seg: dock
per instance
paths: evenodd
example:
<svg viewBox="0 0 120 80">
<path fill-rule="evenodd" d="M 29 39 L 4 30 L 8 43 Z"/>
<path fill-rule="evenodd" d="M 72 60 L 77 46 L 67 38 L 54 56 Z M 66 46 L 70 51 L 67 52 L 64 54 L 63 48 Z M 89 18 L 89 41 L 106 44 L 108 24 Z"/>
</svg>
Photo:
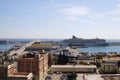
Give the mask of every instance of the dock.
<svg viewBox="0 0 120 80">
<path fill-rule="evenodd" d="M 72 56 L 78 57 L 76 56 L 80 55 L 81 51 L 78 50 L 73 48 L 67 47 L 65 48 L 71 53 L 71 57 Z"/>
<path fill-rule="evenodd" d="M 22 55 L 23 51 L 27 48 L 26 47 L 32 46 L 31 45 L 35 42 L 37 41 L 35 40 L 33 41 L 32 41 L 21 47 L 20 49 L 11 51 L 9 52 L 8 57 L 12 57 L 13 55 L 17 55 L 18 56 Z"/>
</svg>

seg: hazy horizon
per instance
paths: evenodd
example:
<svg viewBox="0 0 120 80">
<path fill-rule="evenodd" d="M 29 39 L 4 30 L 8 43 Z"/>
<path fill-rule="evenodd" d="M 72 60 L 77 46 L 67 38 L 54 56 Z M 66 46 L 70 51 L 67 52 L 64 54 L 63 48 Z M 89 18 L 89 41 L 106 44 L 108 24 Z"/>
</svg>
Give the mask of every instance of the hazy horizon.
<svg viewBox="0 0 120 80">
<path fill-rule="evenodd" d="M 112 39 L 120 39 L 120 13 L 120 0 L 114 0 L 116 1 L 110 0 L 0 0 L 0 29 L 0 39 L 6 39 L 10 38 L 17 39 L 33 39 L 37 38 L 46 39 L 67 39 L 72 37 L 73 34 L 79 38 L 91 39 L 93 38 Z"/>
<path fill-rule="evenodd" d="M 4 38 L 0 38 L 1 39 L 68 39 L 72 38 L 72 34 L 71 36 L 69 36 L 65 38 L 46 38 L 48 37 L 45 38 L 39 37 L 27 38 L 23 37 L 25 38 L 19 37 L 15 37 L 17 38 L 12 37 L 14 38 L 10 37 L 12 38 L 8 37 Z M 114 40 L 120 40 L 120 38 L 116 39 L 112 38 L 114 39 L 110 38 L 102 38 L 98 36 L 99 37 L 84 37 L 76 36 L 77 38 L 88 39 L 97 39 L 95 38 L 101 39 Z M 75 36 L 75 35 L 74 34 L 74 36 Z"/>
</svg>

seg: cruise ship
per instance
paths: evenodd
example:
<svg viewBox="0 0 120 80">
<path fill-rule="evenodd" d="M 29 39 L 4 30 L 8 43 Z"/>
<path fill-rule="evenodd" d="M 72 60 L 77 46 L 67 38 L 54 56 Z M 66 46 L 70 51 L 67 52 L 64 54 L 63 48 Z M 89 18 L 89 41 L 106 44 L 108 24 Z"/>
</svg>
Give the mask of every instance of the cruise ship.
<svg viewBox="0 0 120 80">
<path fill-rule="evenodd" d="M 92 46 L 108 46 L 108 44 L 105 39 L 101 39 L 97 38 L 95 39 L 86 39 L 78 38 L 75 36 L 71 37 L 73 38 L 63 40 L 60 44 L 60 45 L 65 46 L 79 46 L 83 47 Z"/>
</svg>

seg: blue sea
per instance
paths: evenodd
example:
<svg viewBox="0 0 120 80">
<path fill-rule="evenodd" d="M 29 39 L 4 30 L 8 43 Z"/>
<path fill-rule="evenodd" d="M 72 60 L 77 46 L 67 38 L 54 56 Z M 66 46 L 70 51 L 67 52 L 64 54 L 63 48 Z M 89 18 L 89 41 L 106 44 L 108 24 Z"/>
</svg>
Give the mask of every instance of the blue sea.
<svg viewBox="0 0 120 80">
<path fill-rule="evenodd" d="M 5 40 L 9 42 L 14 42 L 10 44 L 11 43 L 7 44 L 0 44 L 0 51 L 3 51 L 11 49 L 12 47 L 16 45 L 20 46 L 24 45 L 26 45 L 24 44 L 34 40 L 36 39 L 0 39 L 0 41 L 3 40 Z M 38 39 L 36 40 L 45 41 L 60 41 L 62 39 Z M 25 43 L 24 43 L 22 42 L 26 42 Z"/>
<path fill-rule="evenodd" d="M 16 45 L 18 46 L 22 46 L 23 45 L 23 43 L 20 43 L 20 42 L 26 42 L 26 43 L 32 41 L 33 39 L 0 39 L 0 42 L 1 40 L 5 40 L 9 42 L 12 42 L 12 43 L 8 43 L 8 44 L 0 44 L 0 51 L 5 51 L 5 50 L 8 50 L 11 49 L 12 47 Z M 25 43 L 24 44 L 25 44 Z"/>
<path fill-rule="evenodd" d="M 79 48 L 77 49 L 83 52 L 93 53 L 102 52 L 115 52 L 120 53 L 120 46 L 101 46 L 97 47 L 91 47 L 83 48 Z"/>
<path fill-rule="evenodd" d="M 120 53 L 120 46 L 96 46 L 98 47 L 94 46 L 96 47 L 91 47 L 83 48 L 79 48 L 77 49 L 83 52 L 93 53 L 102 52 L 115 52 Z M 114 40 L 116 39 L 112 40 L 113 39 L 109 40 L 105 40 L 108 42 L 120 42 L 120 40 L 118 39 Z"/>
<path fill-rule="evenodd" d="M 78 50 L 85 52 L 93 53 L 100 52 L 116 52 L 120 53 L 120 46 L 100 46 L 98 47 L 92 47 L 82 48 L 78 48 Z M 8 50 L 14 46 L 17 45 L 22 45 L 20 44 L 14 43 L 16 44 L 0 44 L 0 51 L 3 51 Z M 33 40 L 34 39 L 0 39 L 1 40 L 5 40 L 13 42 L 29 42 Z M 120 40 L 111 40 L 113 39 L 109 40 L 111 39 L 105 41 L 110 42 L 120 42 Z M 47 41 L 59 41 L 62 39 L 47 39 Z M 46 39 L 40 39 L 40 41 L 46 41 Z"/>
</svg>

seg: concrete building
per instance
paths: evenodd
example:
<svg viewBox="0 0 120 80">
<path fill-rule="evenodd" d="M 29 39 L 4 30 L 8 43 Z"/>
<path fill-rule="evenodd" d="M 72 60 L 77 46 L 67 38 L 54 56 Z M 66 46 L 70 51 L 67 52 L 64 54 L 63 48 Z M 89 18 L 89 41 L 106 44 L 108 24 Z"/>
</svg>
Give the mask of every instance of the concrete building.
<svg viewBox="0 0 120 80">
<path fill-rule="evenodd" d="M 103 57 L 103 61 L 106 61 L 104 62 L 109 61 L 117 61 L 115 62 L 120 61 L 120 57 Z"/>
<path fill-rule="evenodd" d="M 10 64 L 9 66 L 8 64 L 7 71 L 8 76 L 13 75 L 15 72 L 15 65 L 14 64 Z"/>
<path fill-rule="evenodd" d="M 41 53 L 41 56 L 43 56 L 43 66 L 44 72 L 43 70 L 44 74 L 44 77 L 47 76 L 48 68 L 48 54 Z M 41 62 L 41 64 L 42 64 L 42 63 Z"/>
<path fill-rule="evenodd" d="M 67 57 L 69 58 L 69 63 L 84 64 L 91 64 L 95 63 L 95 62 L 94 58 L 86 58 L 82 57 L 78 59 L 78 58 L 71 57 Z"/>
<path fill-rule="evenodd" d="M 72 72 L 85 73 L 95 73 L 97 68 L 96 65 L 52 65 L 51 67 L 51 71 L 56 72 Z"/>
<path fill-rule="evenodd" d="M 0 51 L 0 64 L 1 66 L 4 62 L 3 63 L 3 58 L 4 52 L 2 51 Z"/>
<path fill-rule="evenodd" d="M 6 65 L 0 66 L 0 80 L 32 80 L 33 78 L 33 77 L 32 73 L 16 73 L 15 70 L 15 65 L 13 64 L 9 64 L 11 65 L 8 65 L 4 66 Z"/>
<path fill-rule="evenodd" d="M 48 54 L 43 51 L 38 52 L 36 51 L 32 51 L 34 52 L 30 52 L 26 54 L 25 54 L 18 58 L 18 72 L 32 72 L 34 76 L 34 80 L 44 80 L 45 77 L 47 73 L 48 67 Z"/>
<path fill-rule="evenodd" d="M 14 74 L 9 76 L 7 79 L 8 80 L 33 80 L 33 74 L 31 73 L 14 73 Z"/>
<path fill-rule="evenodd" d="M 7 79 L 9 76 L 14 74 L 14 64 L 9 64 L 11 65 L 1 65 L 0 68 L 0 80 L 7 80 Z"/>
<path fill-rule="evenodd" d="M 0 65 L 0 80 L 7 80 L 7 66 Z"/>
<path fill-rule="evenodd" d="M 103 73 L 107 73 L 111 74 L 115 73 L 113 74 L 118 73 L 118 68 L 119 70 L 117 62 L 105 62 L 103 63 L 102 64 L 101 68 Z"/>
<path fill-rule="evenodd" d="M 34 43 L 30 46 L 25 49 L 27 51 L 37 51 L 45 49 L 43 50 L 48 51 L 51 49 L 52 49 L 52 44 L 48 43 L 44 43 L 36 42 Z"/>
</svg>

